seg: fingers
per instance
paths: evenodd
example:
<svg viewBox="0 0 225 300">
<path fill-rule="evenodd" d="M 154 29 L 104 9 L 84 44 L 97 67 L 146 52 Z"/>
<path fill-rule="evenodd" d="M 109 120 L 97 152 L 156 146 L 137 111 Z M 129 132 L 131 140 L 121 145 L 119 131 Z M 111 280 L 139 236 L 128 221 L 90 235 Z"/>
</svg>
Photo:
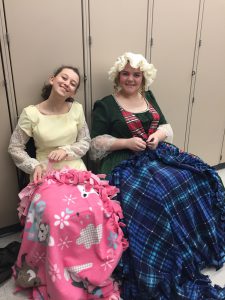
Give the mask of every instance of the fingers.
<svg viewBox="0 0 225 300">
<path fill-rule="evenodd" d="M 127 145 L 130 150 L 135 151 L 142 151 L 146 149 L 146 142 L 141 139 L 142 138 L 136 137 L 132 137 L 134 138 L 130 138 L 128 142 L 128 145 Z"/>
<path fill-rule="evenodd" d="M 149 136 L 149 137 L 146 143 L 147 143 L 148 148 L 152 149 L 150 150 L 155 150 L 157 148 L 159 141 L 159 139 L 155 136 Z"/>
<path fill-rule="evenodd" d="M 159 139 L 157 135 L 152 134 L 152 135 L 149 136 L 146 142 L 140 138 L 139 137 L 135 137 L 128 139 L 127 148 L 133 151 L 142 151 L 146 149 L 146 147 L 147 147 L 152 150 L 154 150 L 157 148 L 159 141 Z"/>
<path fill-rule="evenodd" d="M 43 172 L 42 168 L 40 167 L 42 166 L 37 166 L 34 171 L 33 178 L 34 183 L 36 184 L 42 180 Z"/>
<path fill-rule="evenodd" d="M 150 136 L 149 137 L 146 142 L 149 143 L 153 143 L 154 141 L 154 137 Z"/>
<path fill-rule="evenodd" d="M 140 150 L 138 151 L 142 150 L 145 150 L 146 148 L 146 142 L 141 139 L 135 142 L 137 143 L 135 144 L 137 151 Z"/>
<path fill-rule="evenodd" d="M 65 150 L 61 149 L 59 149 L 52 151 L 48 156 L 49 160 L 56 161 L 60 161 L 64 159 L 67 155 Z M 36 165 L 33 175 L 33 180 L 36 185 L 38 183 L 43 180 L 42 179 L 44 175 L 44 171 L 45 172 L 41 166 L 42 165 L 38 165 L 37 167 Z"/>
<path fill-rule="evenodd" d="M 49 160 L 56 161 L 60 161 L 64 159 L 67 155 L 65 150 L 61 149 L 56 149 L 58 150 L 55 150 L 51 152 L 50 153 L 48 156 Z"/>
<path fill-rule="evenodd" d="M 137 147 L 137 151 L 142 151 L 146 149 L 146 143 L 140 143 L 142 144 L 137 144 L 136 147 Z"/>
<path fill-rule="evenodd" d="M 142 151 L 146 149 L 146 142 L 141 139 L 142 138 L 134 138 L 133 143 L 133 149 L 131 150 L 136 151 Z"/>
</svg>

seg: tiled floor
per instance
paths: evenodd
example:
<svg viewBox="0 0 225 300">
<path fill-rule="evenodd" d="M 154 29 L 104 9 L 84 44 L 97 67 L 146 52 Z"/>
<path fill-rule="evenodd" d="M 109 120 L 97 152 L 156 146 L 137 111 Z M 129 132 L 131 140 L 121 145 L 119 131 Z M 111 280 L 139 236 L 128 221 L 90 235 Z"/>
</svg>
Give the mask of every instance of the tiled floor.
<svg viewBox="0 0 225 300">
<path fill-rule="evenodd" d="M 2 284 L 0 284 L 0 300 L 22 300 L 27 299 L 26 293 L 21 293 L 15 294 L 13 293 L 14 289 L 14 284 L 13 279 L 11 279 Z M 223 268 L 217 271 L 214 269 L 206 269 L 202 272 L 205 274 L 209 276 L 213 284 L 216 284 L 221 286 L 225 286 L 225 265 Z M 19 241 L 20 239 L 19 234 L 15 234 L 1 238 L 0 239 L 0 248 L 5 246 L 12 241 Z M 218 172 L 222 179 L 225 186 L 225 169 L 223 169 L 218 171 Z"/>
</svg>

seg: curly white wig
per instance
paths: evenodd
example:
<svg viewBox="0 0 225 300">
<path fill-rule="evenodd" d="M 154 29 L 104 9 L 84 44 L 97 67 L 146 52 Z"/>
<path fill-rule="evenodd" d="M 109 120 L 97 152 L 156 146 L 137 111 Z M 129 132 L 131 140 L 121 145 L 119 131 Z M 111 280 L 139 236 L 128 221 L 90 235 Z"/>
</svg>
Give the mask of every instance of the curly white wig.
<svg viewBox="0 0 225 300">
<path fill-rule="evenodd" d="M 147 91 L 155 78 L 157 70 L 155 68 L 153 64 L 148 63 L 146 59 L 140 54 L 136 54 L 129 52 L 127 52 L 122 55 L 118 57 L 113 67 L 112 66 L 108 73 L 109 75 L 109 79 L 116 83 L 116 80 L 118 77 L 119 72 L 122 71 L 128 62 L 130 63 L 131 67 L 136 68 L 140 68 L 140 69 L 143 73 L 143 75 L 145 79 L 145 83 L 144 87 L 145 91 Z"/>
</svg>

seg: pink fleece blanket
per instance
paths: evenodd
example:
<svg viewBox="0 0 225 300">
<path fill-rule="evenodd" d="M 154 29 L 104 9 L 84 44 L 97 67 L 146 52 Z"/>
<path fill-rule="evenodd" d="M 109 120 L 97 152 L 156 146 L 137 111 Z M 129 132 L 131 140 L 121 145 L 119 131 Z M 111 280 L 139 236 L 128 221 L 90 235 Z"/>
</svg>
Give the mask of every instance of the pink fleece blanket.
<svg viewBox="0 0 225 300">
<path fill-rule="evenodd" d="M 17 290 L 24 289 L 31 289 L 31 299 L 74 300 L 99 299 L 119 299 L 119 291 L 118 284 L 113 278 L 112 274 L 123 252 L 128 244 L 123 235 L 120 220 L 123 216 L 119 202 L 112 200 L 118 191 L 115 187 L 109 186 L 107 181 L 101 179 L 97 176 L 88 171 L 78 171 L 71 169 L 65 169 L 61 171 L 53 171 L 48 173 L 41 184 L 30 183 L 19 195 L 21 199 L 19 210 L 19 215 L 25 224 L 21 248 L 14 270 L 14 274 Z"/>
</svg>

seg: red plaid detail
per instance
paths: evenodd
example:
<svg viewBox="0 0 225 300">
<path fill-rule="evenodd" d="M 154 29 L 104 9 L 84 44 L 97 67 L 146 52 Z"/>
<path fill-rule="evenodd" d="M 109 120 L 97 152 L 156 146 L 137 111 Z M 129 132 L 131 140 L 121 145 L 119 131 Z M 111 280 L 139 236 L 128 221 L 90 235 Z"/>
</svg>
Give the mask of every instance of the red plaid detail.
<svg viewBox="0 0 225 300">
<path fill-rule="evenodd" d="M 126 111 L 120 106 L 120 110 L 124 118 L 127 125 L 133 136 L 140 137 L 144 140 L 147 140 L 148 136 L 156 131 L 157 129 L 160 117 L 158 113 L 149 102 L 149 113 L 152 115 L 153 119 L 151 123 L 150 127 L 147 135 L 146 133 L 141 122 L 133 113 Z"/>
</svg>

